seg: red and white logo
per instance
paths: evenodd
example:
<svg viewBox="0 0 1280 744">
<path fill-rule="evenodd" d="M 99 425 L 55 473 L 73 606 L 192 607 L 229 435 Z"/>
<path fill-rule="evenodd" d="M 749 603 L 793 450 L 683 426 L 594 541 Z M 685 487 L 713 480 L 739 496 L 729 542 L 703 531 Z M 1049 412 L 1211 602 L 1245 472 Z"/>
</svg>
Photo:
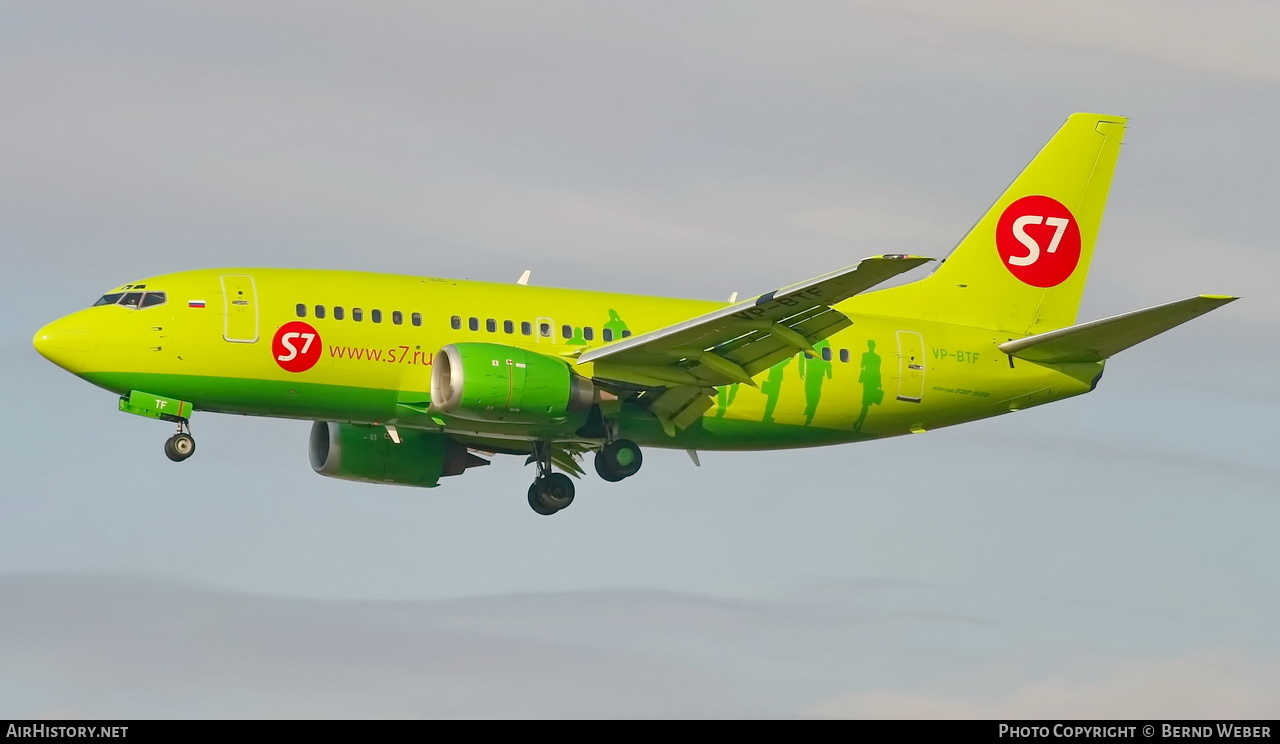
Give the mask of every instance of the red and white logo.
<svg viewBox="0 0 1280 744">
<path fill-rule="evenodd" d="M 290 372 L 303 372 L 313 367 L 319 360 L 322 350 L 322 342 L 318 333 L 311 325 L 302 321 L 291 321 L 280 327 L 274 335 L 272 342 L 272 353 L 277 364 L 283 369 Z"/>
<path fill-rule="evenodd" d="M 1032 286 L 1046 288 L 1058 285 L 1071 276 L 1079 262 L 1081 247 L 1081 240 L 1078 222 L 1068 208 L 1053 198 L 1041 195 L 1031 195 L 1016 200 L 1003 211 L 996 226 L 996 247 L 1006 268 L 1019 280 Z"/>
</svg>

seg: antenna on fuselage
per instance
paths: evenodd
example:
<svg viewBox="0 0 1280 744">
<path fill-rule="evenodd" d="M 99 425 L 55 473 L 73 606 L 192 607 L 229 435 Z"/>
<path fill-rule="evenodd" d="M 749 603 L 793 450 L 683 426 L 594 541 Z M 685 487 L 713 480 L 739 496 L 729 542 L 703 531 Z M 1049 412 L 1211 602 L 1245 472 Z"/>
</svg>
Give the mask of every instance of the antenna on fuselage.
<svg viewBox="0 0 1280 744">
<path fill-rule="evenodd" d="M 531 269 L 526 269 L 516 283 L 519 285 L 526 285 L 527 287 L 531 274 Z"/>
</svg>

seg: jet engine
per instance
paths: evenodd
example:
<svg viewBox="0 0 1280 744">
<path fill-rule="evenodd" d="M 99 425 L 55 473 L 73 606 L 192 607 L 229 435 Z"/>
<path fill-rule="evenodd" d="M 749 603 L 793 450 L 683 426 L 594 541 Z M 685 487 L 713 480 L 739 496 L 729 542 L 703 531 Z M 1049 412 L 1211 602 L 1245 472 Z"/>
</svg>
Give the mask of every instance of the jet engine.
<svg viewBox="0 0 1280 744">
<path fill-rule="evenodd" d="M 400 443 L 396 443 L 384 427 L 367 425 L 317 421 L 312 426 L 309 448 L 310 461 L 315 472 L 330 477 L 361 482 L 428 487 L 436 486 L 440 477 L 460 474 L 469 467 L 488 465 L 488 461 L 469 452 L 465 446 L 438 433 L 418 430 L 399 430 Z"/>
<path fill-rule="evenodd" d="M 562 420 L 571 413 L 588 411 L 594 401 L 595 389 L 591 380 L 576 374 L 565 360 L 506 345 L 483 343 L 459 343 L 444 346 L 434 358 L 431 380 L 431 397 L 433 406 L 447 414 L 463 418 L 500 422 L 539 423 Z"/>
</svg>

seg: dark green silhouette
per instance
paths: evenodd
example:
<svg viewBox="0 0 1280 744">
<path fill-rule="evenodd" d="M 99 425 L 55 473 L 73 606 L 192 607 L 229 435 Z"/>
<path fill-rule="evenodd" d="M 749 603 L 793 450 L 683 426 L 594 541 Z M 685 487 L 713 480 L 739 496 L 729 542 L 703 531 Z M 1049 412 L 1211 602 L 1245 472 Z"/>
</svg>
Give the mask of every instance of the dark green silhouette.
<svg viewBox="0 0 1280 744">
<path fill-rule="evenodd" d="M 586 345 L 586 341 L 584 335 L 582 327 L 574 326 L 572 328 L 573 334 L 571 338 L 565 341 L 566 345 Z"/>
<path fill-rule="evenodd" d="M 830 347 L 829 342 L 824 340 L 814 345 L 815 355 L 802 354 L 799 358 L 798 369 L 801 378 L 805 384 L 806 405 L 805 414 L 805 425 L 811 424 L 820 400 L 822 386 L 824 381 L 832 377 L 832 362 L 822 356 L 823 350 L 830 354 Z"/>
<path fill-rule="evenodd" d="M 625 331 L 630 331 L 626 323 L 615 309 L 609 309 L 609 320 L 603 324 L 603 328 L 611 331 L 613 339 L 618 339 L 623 337 Z"/>
<path fill-rule="evenodd" d="M 858 381 L 863 387 L 862 406 L 860 414 L 853 427 L 854 431 L 860 431 L 867 415 L 871 405 L 879 405 L 883 399 L 883 395 L 881 371 L 881 357 L 875 353 L 875 344 L 874 340 L 868 340 L 868 350 L 861 355 L 860 368 Z"/>
<path fill-rule="evenodd" d="M 766 397 L 765 411 L 762 421 L 767 424 L 775 422 L 772 416 L 779 399 L 786 365 L 791 362 L 792 358 L 788 357 L 770 368 L 769 374 L 765 382 L 761 385 L 760 390 Z"/>
<path fill-rule="evenodd" d="M 733 384 L 717 388 L 717 406 L 716 417 L 723 417 L 727 409 L 736 397 L 741 383 L 733 383 Z"/>
</svg>

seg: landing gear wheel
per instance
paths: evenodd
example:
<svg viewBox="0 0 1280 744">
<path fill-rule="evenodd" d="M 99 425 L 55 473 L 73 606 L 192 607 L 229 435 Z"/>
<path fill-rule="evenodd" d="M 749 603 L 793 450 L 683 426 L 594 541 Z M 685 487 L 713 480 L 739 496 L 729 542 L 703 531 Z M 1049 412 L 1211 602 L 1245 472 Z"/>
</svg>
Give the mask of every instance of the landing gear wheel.
<svg viewBox="0 0 1280 744">
<path fill-rule="evenodd" d="M 632 440 L 620 439 L 605 444 L 597 453 L 594 459 L 595 469 L 602 479 L 612 482 L 620 481 L 635 474 L 640 468 L 643 460 L 640 448 Z"/>
<path fill-rule="evenodd" d="M 536 480 L 529 488 L 528 493 L 528 501 L 529 505 L 534 511 L 540 515 L 547 516 L 555 514 L 557 509 L 547 507 L 542 504 L 540 492 L 539 484 Z"/>
<path fill-rule="evenodd" d="M 179 432 L 171 437 L 165 442 L 164 449 L 165 454 L 171 461 L 180 462 L 190 457 L 195 452 L 195 443 L 193 438 L 190 434 Z"/>
<path fill-rule="evenodd" d="M 530 487 L 528 493 L 528 502 L 531 508 L 539 514 L 545 516 L 554 514 L 570 505 L 574 498 L 575 487 L 571 479 L 566 475 L 559 473 L 553 473 L 536 479 Z"/>
</svg>

